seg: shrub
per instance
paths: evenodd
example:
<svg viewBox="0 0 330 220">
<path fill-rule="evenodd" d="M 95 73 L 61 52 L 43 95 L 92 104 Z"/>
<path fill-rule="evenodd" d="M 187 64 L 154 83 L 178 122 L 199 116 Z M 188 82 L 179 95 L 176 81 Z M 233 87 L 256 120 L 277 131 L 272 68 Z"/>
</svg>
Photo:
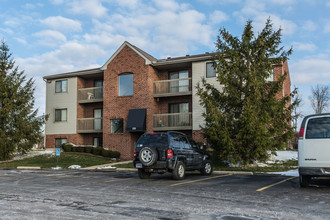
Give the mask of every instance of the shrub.
<svg viewBox="0 0 330 220">
<path fill-rule="evenodd" d="M 103 148 L 101 147 L 97 147 L 93 148 L 92 154 L 97 155 L 102 155 L 102 152 Z"/>
<path fill-rule="evenodd" d="M 62 147 L 65 153 L 66 152 L 72 152 L 73 145 L 66 143 L 62 145 Z"/>
<path fill-rule="evenodd" d="M 102 156 L 105 157 L 111 157 L 111 151 L 104 149 L 102 149 Z"/>
<path fill-rule="evenodd" d="M 78 152 L 83 152 L 81 153 L 85 152 L 85 147 L 79 146 L 74 148 L 77 148 L 75 149 L 77 153 Z"/>
<path fill-rule="evenodd" d="M 116 159 L 120 158 L 120 152 L 116 151 L 110 151 L 111 155 L 110 157 L 113 158 L 118 158 Z"/>
<path fill-rule="evenodd" d="M 88 153 L 92 153 L 94 147 L 88 147 L 90 146 L 86 147 L 85 148 L 85 152 Z"/>
</svg>

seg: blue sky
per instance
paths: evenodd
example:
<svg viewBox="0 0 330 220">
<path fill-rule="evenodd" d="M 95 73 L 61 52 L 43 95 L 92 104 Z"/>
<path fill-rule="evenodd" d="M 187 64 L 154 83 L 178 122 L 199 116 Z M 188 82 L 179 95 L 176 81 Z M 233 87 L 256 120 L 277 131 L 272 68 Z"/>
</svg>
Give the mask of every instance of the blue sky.
<svg viewBox="0 0 330 220">
<path fill-rule="evenodd" d="M 256 34 L 263 28 L 267 18 L 272 19 L 275 29 L 282 28 L 283 47 L 288 48 L 293 47 L 294 52 L 288 60 L 292 87 L 297 86 L 303 99 L 302 113 L 306 115 L 312 113 L 309 99 L 311 88 L 317 84 L 330 85 L 330 0 L 320 0 L 316 1 L 304 0 L 149 0 L 35 0 L 31 1 L 13 0 L 0 0 L 0 39 L 4 39 L 10 48 L 17 65 L 30 77 L 34 77 L 36 84 L 36 105 L 41 115 L 45 110 L 45 86 L 42 76 L 102 66 L 124 41 L 128 41 L 144 50 L 158 59 L 162 58 L 198 54 L 215 51 L 215 43 L 219 28 L 224 27 L 235 36 L 240 36 L 248 19 L 252 20 Z"/>
</svg>

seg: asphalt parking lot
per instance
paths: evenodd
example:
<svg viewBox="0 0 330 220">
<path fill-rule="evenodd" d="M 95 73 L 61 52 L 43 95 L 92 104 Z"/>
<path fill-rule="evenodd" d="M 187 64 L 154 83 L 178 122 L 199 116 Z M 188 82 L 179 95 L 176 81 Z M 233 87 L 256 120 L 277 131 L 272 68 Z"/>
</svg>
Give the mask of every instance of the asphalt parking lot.
<svg viewBox="0 0 330 220">
<path fill-rule="evenodd" d="M 159 175 L 155 174 L 148 180 L 140 180 L 135 172 L 115 172 L 63 171 L 43 170 L 37 171 L 15 170 L 0 170 L 0 219 L 160 219 L 164 220 L 173 219 L 304 219 L 329 219 L 330 212 L 329 208 L 330 200 L 330 181 L 326 179 L 313 180 L 312 185 L 307 188 L 299 188 L 298 177 L 293 177 L 273 175 L 236 175 L 226 174 L 207 176 L 203 176 L 197 173 L 188 173 L 184 181 L 173 181 L 170 174 Z"/>
</svg>

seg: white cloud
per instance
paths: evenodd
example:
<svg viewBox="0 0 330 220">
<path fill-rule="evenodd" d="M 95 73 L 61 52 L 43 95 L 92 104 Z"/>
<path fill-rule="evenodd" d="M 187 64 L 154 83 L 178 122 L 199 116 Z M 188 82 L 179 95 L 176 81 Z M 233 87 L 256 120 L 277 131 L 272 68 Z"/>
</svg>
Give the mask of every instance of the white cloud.
<svg viewBox="0 0 330 220">
<path fill-rule="evenodd" d="M 210 20 L 212 24 L 217 25 L 223 22 L 228 20 L 229 18 L 227 14 L 219 10 L 215 10 L 210 16 L 209 20 Z"/>
<path fill-rule="evenodd" d="M 315 44 L 311 43 L 305 43 L 297 42 L 293 42 L 293 47 L 294 51 L 305 51 L 312 52 L 316 50 L 317 48 L 317 46 Z"/>
<path fill-rule="evenodd" d="M 326 33 L 330 33 L 330 21 L 329 20 L 325 22 L 327 23 L 325 23 L 323 31 Z"/>
<path fill-rule="evenodd" d="M 68 3 L 68 4 L 71 8 L 70 7 L 69 11 L 76 14 L 83 14 L 88 15 L 92 17 L 101 17 L 105 15 L 107 11 L 107 10 L 102 4 L 102 3 L 97 0 L 75 0 L 73 1 Z"/>
<path fill-rule="evenodd" d="M 20 43 L 23 45 L 28 45 L 27 41 L 25 39 L 18 37 L 13 38 L 15 39 Z"/>
<path fill-rule="evenodd" d="M 64 3 L 64 0 L 49 0 L 52 4 L 56 5 L 60 5 Z"/>
<path fill-rule="evenodd" d="M 317 24 L 314 24 L 316 23 L 310 20 L 309 20 L 305 22 L 304 21 L 303 28 L 302 26 L 303 30 L 308 31 L 315 31 L 317 28 Z"/>
<path fill-rule="evenodd" d="M 298 85 L 300 84 L 304 85 L 317 84 L 321 84 L 325 82 L 330 82 L 330 60 L 328 59 L 311 58 L 307 59 L 301 60 L 295 63 L 291 63 L 290 67 L 291 81 Z"/>
<path fill-rule="evenodd" d="M 180 6 L 176 1 L 172 0 L 168 0 L 164 1 L 165 0 L 153 0 L 153 1 L 156 5 L 156 6 L 162 10 L 177 11 L 180 7 Z"/>
<path fill-rule="evenodd" d="M 239 11 L 233 12 L 234 16 L 238 17 L 241 23 L 245 24 L 248 19 L 252 20 L 254 29 L 256 32 L 260 32 L 265 26 L 266 21 L 269 17 L 270 18 L 273 24 L 273 29 L 276 30 L 280 28 L 282 29 L 282 34 L 285 35 L 291 35 L 295 33 L 297 29 L 297 25 L 292 21 L 291 20 L 283 19 L 279 16 L 277 14 L 269 13 L 266 11 L 269 7 L 269 5 L 267 5 L 267 1 L 259 2 L 261 1 L 255 0 L 250 0 L 245 2 L 245 4 L 243 8 Z"/>
<path fill-rule="evenodd" d="M 52 16 L 54 17 L 49 17 L 40 21 L 43 24 L 49 27 L 50 28 L 60 31 L 68 31 L 72 32 L 77 31 L 82 31 L 81 24 L 79 21 L 66 18 L 65 18 L 61 16 Z"/>
<path fill-rule="evenodd" d="M 105 47 L 117 45 L 118 47 L 125 39 L 152 54 L 154 51 L 162 56 L 179 56 L 188 53 L 197 45 L 203 45 L 208 47 L 213 46 L 212 42 L 216 37 L 216 30 L 212 29 L 211 25 L 207 23 L 208 21 L 203 13 L 190 9 L 186 4 L 179 4 L 172 1 L 164 3 L 157 2 L 148 6 L 142 5 L 133 10 L 127 9 L 119 14 L 113 14 L 104 22 L 94 19 L 94 28 L 92 32 L 84 35 L 84 39 L 90 43 L 94 42 L 102 45 Z M 160 43 L 163 49 L 159 50 Z"/>
<path fill-rule="evenodd" d="M 50 46 L 56 46 L 60 43 L 66 42 L 66 37 L 61 33 L 57 31 L 49 30 L 43 30 L 45 31 L 41 31 L 34 34 L 32 34 L 40 39 L 39 43 L 43 45 Z"/>
</svg>

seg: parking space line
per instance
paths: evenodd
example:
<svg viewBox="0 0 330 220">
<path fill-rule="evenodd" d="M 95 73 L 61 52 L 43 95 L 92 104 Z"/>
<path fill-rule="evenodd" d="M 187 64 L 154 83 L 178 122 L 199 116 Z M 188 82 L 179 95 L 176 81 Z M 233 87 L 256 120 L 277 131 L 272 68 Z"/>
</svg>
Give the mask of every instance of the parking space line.
<svg viewBox="0 0 330 220">
<path fill-rule="evenodd" d="M 216 176 L 200 179 L 190 181 L 182 182 L 170 185 L 172 186 L 176 186 L 186 184 L 197 182 L 198 182 L 211 179 L 219 178 L 223 177 L 230 176 L 233 174 L 230 174 L 226 175 Z"/>
<path fill-rule="evenodd" d="M 279 182 L 266 186 L 258 189 L 255 191 L 259 191 L 259 192 L 269 188 L 280 184 L 293 179 L 297 178 L 299 177 L 291 177 L 289 178 L 288 178 Z"/>
</svg>

